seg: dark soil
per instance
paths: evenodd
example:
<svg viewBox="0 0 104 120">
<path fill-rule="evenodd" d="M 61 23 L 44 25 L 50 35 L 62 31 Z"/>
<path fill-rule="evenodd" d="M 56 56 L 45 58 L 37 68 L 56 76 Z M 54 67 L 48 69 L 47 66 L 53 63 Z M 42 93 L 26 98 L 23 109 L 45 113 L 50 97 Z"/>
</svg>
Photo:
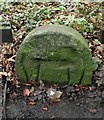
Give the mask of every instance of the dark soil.
<svg viewBox="0 0 104 120">
<path fill-rule="evenodd" d="M 70 85 L 65 88 L 60 88 L 61 91 L 63 91 L 63 93 L 61 97 L 60 102 L 56 103 L 50 103 L 49 101 L 45 101 L 45 105 L 49 108 L 48 109 L 47 111 L 43 111 L 42 108 L 42 103 L 43 105 L 42 99 L 40 96 L 40 100 L 37 100 L 35 105 L 28 105 L 26 101 L 27 101 L 27 98 L 22 96 L 18 96 L 16 99 L 12 97 L 12 100 L 11 98 L 7 99 L 6 106 L 6 110 L 7 118 L 104 118 L 103 110 L 104 108 L 104 101 L 103 103 L 104 97 L 104 88 L 103 84 L 99 86 L 98 87 L 98 82 L 96 86 L 96 84 L 92 84 L 92 86 L 88 87 L 83 87 L 79 90 L 78 91 L 75 87 L 71 86 Z M 104 65 L 103 63 L 95 73 L 94 76 L 94 81 L 95 79 L 99 82 L 103 80 L 104 82 Z"/>
<path fill-rule="evenodd" d="M 7 103 L 7 108 L 6 106 L 7 114 L 7 118 L 103 118 L 103 110 L 102 106 L 103 106 L 101 94 L 102 93 L 98 90 L 97 90 L 93 93 L 88 91 L 88 93 L 84 96 L 73 101 L 73 100 L 71 101 L 65 96 L 62 97 L 60 102 L 58 103 L 47 103 L 48 107 L 48 111 L 45 111 L 41 110 L 42 103 L 40 101 L 35 105 L 33 106 L 27 105 L 25 100 L 23 99 L 17 99 L 15 102 L 10 100 Z M 89 94 L 93 95 L 92 96 L 91 98 Z"/>
</svg>

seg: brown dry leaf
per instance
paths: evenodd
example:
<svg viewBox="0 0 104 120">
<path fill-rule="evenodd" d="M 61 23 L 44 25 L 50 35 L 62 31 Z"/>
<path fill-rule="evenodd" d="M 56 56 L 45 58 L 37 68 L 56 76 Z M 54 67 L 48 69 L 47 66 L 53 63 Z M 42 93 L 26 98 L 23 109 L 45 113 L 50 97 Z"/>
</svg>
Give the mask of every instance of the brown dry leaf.
<svg viewBox="0 0 104 120">
<path fill-rule="evenodd" d="M 27 84 L 34 85 L 34 81 L 33 80 L 29 80 L 27 83 Z"/>
<path fill-rule="evenodd" d="M 93 47 L 92 43 L 90 41 L 88 44 L 90 48 Z"/>
<path fill-rule="evenodd" d="M 98 53 L 102 53 L 103 51 L 103 47 L 101 46 L 97 46 L 94 51 L 94 52 Z"/>
<path fill-rule="evenodd" d="M 88 86 L 80 85 L 79 84 L 79 88 L 82 89 L 86 88 Z"/>
<path fill-rule="evenodd" d="M 80 29 L 80 27 L 78 26 L 76 26 L 76 30 L 79 31 Z"/>
<path fill-rule="evenodd" d="M 102 44 L 101 45 L 104 49 L 104 44 Z"/>
<path fill-rule="evenodd" d="M 11 51 L 9 43 L 6 47 L 5 45 L 5 49 L 7 53 L 10 53 Z"/>
<path fill-rule="evenodd" d="M 56 89 L 59 88 L 58 84 L 52 84 L 52 88 Z"/>
<path fill-rule="evenodd" d="M 29 88 L 28 90 L 27 88 L 23 90 L 23 95 L 25 96 L 29 96 L 30 93 Z"/>
<path fill-rule="evenodd" d="M 48 107 L 46 105 L 42 105 L 42 110 L 44 111 L 48 111 Z"/>
<path fill-rule="evenodd" d="M 50 20 L 48 19 L 47 18 L 43 20 L 42 23 L 43 24 L 47 22 L 48 21 Z"/>
<path fill-rule="evenodd" d="M 35 105 L 36 103 L 34 100 L 30 99 L 29 98 L 28 104 L 31 105 Z"/>
<path fill-rule="evenodd" d="M 29 105 L 35 105 L 37 103 L 35 102 L 29 102 Z"/>
<path fill-rule="evenodd" d="M 5 67 L 8 63 L 6 58 L 3 58 L 2 62 L 3 61 L 2 63 Z"/>
<path fill-rule="evenodd" d="M 26 86 L 31 86 L 35 85 L 34 81 L 30 80 L 25 83 L 22 83 Z"/>
<path fill-rule="evenodd" d="M 57 87 L 58 85 L 57 84 L 53 84 L 53 87 Z"/>
</svg>

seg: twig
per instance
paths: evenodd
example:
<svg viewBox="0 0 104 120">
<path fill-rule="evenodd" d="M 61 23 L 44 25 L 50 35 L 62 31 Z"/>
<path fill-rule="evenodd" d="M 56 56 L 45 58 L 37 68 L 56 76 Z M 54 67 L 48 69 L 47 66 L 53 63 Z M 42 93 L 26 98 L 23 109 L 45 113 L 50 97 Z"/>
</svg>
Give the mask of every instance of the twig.
<svg viewBox="0 0 104 120">
<path fill-rule="evenodd" d="M 16 55 L 13 56 L 8 59 L 8 61 L 14 62 L 16 61 L 12 58 L 16 57 Z"/>
</svg>

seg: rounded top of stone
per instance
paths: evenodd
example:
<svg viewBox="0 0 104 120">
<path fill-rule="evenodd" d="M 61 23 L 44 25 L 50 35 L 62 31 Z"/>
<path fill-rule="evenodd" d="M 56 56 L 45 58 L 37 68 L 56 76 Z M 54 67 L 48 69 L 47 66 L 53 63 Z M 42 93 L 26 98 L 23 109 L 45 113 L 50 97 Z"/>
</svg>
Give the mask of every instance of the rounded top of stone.
<svg viewBox="0 0 104 120">
<path fill-rule="evenodd" d="M 24 40 L 24 42 L 27 42 L 29 37 L 32 36 L 30 37 L 36 36 L 48 34 L 62 34 L 66 36 L 71 36 L 77 39 L 79 39 L 79 41 L 87 47 L 88 47 L 88 45 L 86 41 L 80 33 L 76 30 L 69 26 L 67 26 L 56 24 L 49 24 L 51 25 L 46 25 L 40 26 L 36 28 L 29 33 Z"/>
</svg>

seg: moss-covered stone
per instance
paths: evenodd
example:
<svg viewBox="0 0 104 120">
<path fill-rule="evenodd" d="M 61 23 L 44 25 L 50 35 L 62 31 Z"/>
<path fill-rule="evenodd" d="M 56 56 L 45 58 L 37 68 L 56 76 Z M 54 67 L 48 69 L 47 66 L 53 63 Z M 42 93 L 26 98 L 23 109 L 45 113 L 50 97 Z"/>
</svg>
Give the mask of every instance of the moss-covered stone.
<svg viewBox="0 0 104 120">
<path fill-rule="evenodd" d="M 20 80 L 27 80 L 31 79 L 36 80 L 41 79 L 49 82 L 60 83 L 67 83 L 76 84 L 80 83 L 85 84 L 90 84 L 92 75 L 93 67 L 92 59 L 90 51 L 86 41 L 81 35 L 80 33 L 70 27 L 68 27 L 60 25 L 45 25 L 35 29 L 27 35 L 20 47 L 17 53 L 15 66 L 16 64 L 16 73 Z"/>
</svg>

